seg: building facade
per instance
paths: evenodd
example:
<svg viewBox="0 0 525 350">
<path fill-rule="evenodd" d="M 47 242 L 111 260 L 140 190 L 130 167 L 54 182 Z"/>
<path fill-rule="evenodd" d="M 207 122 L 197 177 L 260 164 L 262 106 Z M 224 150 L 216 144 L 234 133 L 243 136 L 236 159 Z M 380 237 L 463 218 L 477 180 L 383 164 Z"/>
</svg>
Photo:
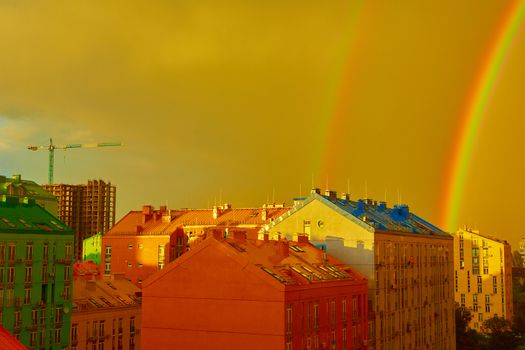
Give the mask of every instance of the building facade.
<svg viewBox="0 0 525 350">
<path fill-rule="evenodd" d="M 115 222 L 116 198 L 116 187 L 110 183 L 107 183 L 101 180 L 89 180 L 87 184 L 74 185 L 60 184 L 42 185 L 46 190 L 58 199 L 58 218 L 75 230 L 75 242 L 74 253 L 77 258 L 82 258 L 82 245 L 84 239 L 98 233 L 105 233 L 112 227 Z"/>
<path fill-rule="evenodd" d="M 470 309 L 473 315 L 469 326 L 479 332 L 484 321 L 495 316 L 503 317 L 512 322 L 513 318 L 512 277 L 512 253 L 510 243 L 481 233 L 479 231 L 465 228 L 459 230 L 454 234 L 455 288 L 455 299 L 457 303 Z"/>
<path fill-rule="evenodd" d="M 318 189 L 314 189 L 308 198 L 297 199 L 293 208 L 275 221 L 269 228 L 270 236 L 292 238 L 297 232 L 308 235 L 312 243 L 321 247 L 336 258 L 353 267 L 368 278 L 369 317 L 370 349 L 455 349 L 453 262 L 453 237 L 412 213 L 406 205 L 387 206 L 386 202 L 376 202 L 368 199 L 353 201 L 344 193 L 339 199 L 334 191 L 327 191 L 323 196 Z"/>
<path fill-rule="evenodd" d="M 141 286 L 143 281 L 154 273 L 160 270 L 168 263 L 184 253 L 193 242 L 200 240 L 207 229 L 214 227 L 227 231 L 234 228 L 249 229 L 261 229 L 288 210 L 284 205 L 273 205 L 260 208 L 233 208 L 229 205 L 225 205 L 211 209 L 195 209 L 169 210 L 163 205 L 158 211 L 148 205 L 143 207 L 143 211 L 131 211 L 108 231 L 102 238 L 101 261 L 101 272 L 105 274 L 122 273 L 136 285 Z"/>
<path fill-rule="evenodd" d="M 2 196 L 0 202 L 0 323 L 29 349 L 68 349 L 71 312 L 71 293 L 73 249 L 73 231 L 37 204 L 32 199 Z"/>
<path fill-rule="evenodd" d="M 84 262 L 75 265 L 75 271 L 73 295 L 73 311 L 71 319 L 71 350 L 82 350 L 86 349 L 105 350 L 140 350 L 141 346 L 140 336 L 141 320 L 141 297 L 139 289 L 121 275 L 105 276 L 101 278 L 94 263 Z"/>
<path fill-rule="evenodd" d="M 34 199 L 36 203 L 52 214 L 53 216 L 58 217 L 58 203 L 57 198 L 52 195 L 42 187 L 33 181 L 22 179 L 21 175 L 13 175 L 10 179 L 4 176 L 0 176 L 0 196 L 3 195 L 22 198 L 22 199 L 26 197 Z"/>
<path fill-rule="evenodd" d="M 368 327 L 367 281 L 364 276 L 315 247 L 301 236 L 298 242 L 261 240 L 250 240 L 244 231 L 234 231 L 225 239 L 223 230 L 215 230 L 213 235 L 194 246 L 191 250 L 145 281 L 143 289 L 142 345 L 154 349 L 252 349 L 316 350 L 323 349 L 367 349 Z"/>
</svg>

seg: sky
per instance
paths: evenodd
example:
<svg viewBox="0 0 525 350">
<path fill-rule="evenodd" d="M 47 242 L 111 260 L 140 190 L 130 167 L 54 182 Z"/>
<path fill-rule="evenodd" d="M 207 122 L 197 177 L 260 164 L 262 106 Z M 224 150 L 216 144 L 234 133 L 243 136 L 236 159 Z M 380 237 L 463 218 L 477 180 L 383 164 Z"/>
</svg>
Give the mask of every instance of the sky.
<svg viewBox="0 0 525 350">
<path fill-rule="evenodd" d="M 123 147 L 55 151 L 55 183 L 85 183 L 89 179 L 103 179 L 117 185 L 117 218 L 146 204 L 204 208 L 227 202 L 236 207 L 258 206 L 267 202 L 292 203 L 292 198 L 306 195 L 312 186 L 350 193 L 353 200 L 366 197 L 408 204 L 413 212 L 441 227 L 445 225 L 440 214 L 465 107 L 493 40 L 512 1 L 493 0 L 435 1 L 234 1 L 36 1 L 0 0 L 0 175 L 18 174 L 40 183 L 47 183 L 47 151 L 27 151 L 27 145 L 47 145 L 51 136 L 56 144 L 118 141 Z M 463 224 L 509 241 L 515 247 L 525 232 L 519 223 L 524 206 L 525 188 L 522 181 L 525 165 L 521 152 L 525 147 L 525 98 L 525 23 L 520 23 L 493 86 L 474 142 L 458 214 L 458 226 Z"/>
</svg>

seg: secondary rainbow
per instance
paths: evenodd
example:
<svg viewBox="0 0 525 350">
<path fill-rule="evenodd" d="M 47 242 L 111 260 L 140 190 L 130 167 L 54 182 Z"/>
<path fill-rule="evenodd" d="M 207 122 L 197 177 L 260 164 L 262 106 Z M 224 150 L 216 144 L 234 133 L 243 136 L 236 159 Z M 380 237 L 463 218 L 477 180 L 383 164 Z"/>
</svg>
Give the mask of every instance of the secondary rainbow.
<svg viewBox="0 0 525 350">
<path fill-rule="evenodd" d="M 494 37 L 486 54 L 478 74 L 475 79 L 461 118 L 461 123 L 453 150 L 451 166 L 445 180 L 445 190 L 442 204 L 441 221 L 443 228 L 451 232 L 458 228 L 458 216 L 467 179 L 469 167 L 478 133 L 487 107 L 490 102 L 490 98 L 516 35 L 525 17 L 525 0 L 518 0 L 511 3 L 505 13 L 498 31 Z"/>
</svg>

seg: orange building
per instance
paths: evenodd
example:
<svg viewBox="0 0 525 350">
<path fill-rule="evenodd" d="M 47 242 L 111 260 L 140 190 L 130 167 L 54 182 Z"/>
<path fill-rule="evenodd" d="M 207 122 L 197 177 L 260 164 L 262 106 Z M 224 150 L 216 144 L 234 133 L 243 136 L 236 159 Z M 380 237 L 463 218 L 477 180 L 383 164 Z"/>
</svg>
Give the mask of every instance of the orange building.
<svg viewBox="0 0 525 350">
<path fill-rule="evenodd" d="M 224 238 L 223 230 L 214 230 L 212 235 L 143 283 L 143 309 L 142 340 L 143 348 L 160 349 L 261 349 L 308 350 L 329 349 L 367 349 L 368 331 L 367 281 L 364 276 L 310 244 L 304 235 L 294 242 L 248 239 L 243 231 L 230 232 L 230 238 Z"/>
<path fill-rule="evenodd" d="M 141 301 L 140 290 L 121 275 L 113 275 L 100 278 L 96 265 L 90 261 L 80 264 L 76 264 L 74 269 L 73 300 L 73 311 L 71 319 L 71 350 L 140 350 Z"/>
<path fill-rule="evenodd" d="M 238 209 L 226 204 L 212 209 L 196 209 L 168 210 L 164 205 L 157 211 L 151 206 L 144 206 L 142 211 L 131 211 L 111 228 L 102 238 L 101 270 L 104 274 L 119 273 L 124 273 L 128 279 L 140 287 L 145 279 L 161 269 L 168 263 L 185 252 L 188 246 L 201 237 L 206 229 L 212 227 L 220 228 L 227 232 L 230 228 L 259 229 L 272 223 L 274 219 L 289 211 L 282 205 L 266 205 L 261 208 L 245 209 Z"/>
</svg>

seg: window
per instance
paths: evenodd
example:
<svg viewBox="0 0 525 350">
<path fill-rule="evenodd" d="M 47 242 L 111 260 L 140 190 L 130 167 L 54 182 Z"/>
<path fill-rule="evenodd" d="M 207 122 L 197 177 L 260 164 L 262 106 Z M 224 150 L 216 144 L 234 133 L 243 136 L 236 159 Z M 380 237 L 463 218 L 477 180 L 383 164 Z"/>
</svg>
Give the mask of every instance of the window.
<svg viewBox="0 0 525 350">
<path fill-rule="evenodd" d="M 288 333 L 291 333 L 292 331 L 292 316 L 293 318 L 292 311 L 292 307 L 290 304 L 287 309 L 287 326 L 286 328 Z"/>
<path fill-rule="evenodd" d="M 55 310 L 55 322 L 58 323 L 62 323 L 62 318 L 63 314 L 62 311 L 62 306 L 57 306 Z"/>
<path fill-rule="evenodd" d="M 346 318 L 347 306 L 346 299 L 345 297 L 342 301 L 342 318 L 343 322 L 346 322 Z"/>
<path fill-rule="evenodd" d="M 2 264 L 4 262 L 5 258 L 5 252 L 6 252 L 5 248 L 5 244 L 4 242 L 0 242 L 0 264 Z"/>
<path fill-rule="evenodd" d="M 32 312 L 32 323 L 33 325 L 37 325 L 38 323 L 38 311 L 37 309 L 33 309 Z"/>
<path fill-rule="evenodd" d="M 477 276 L 477 291 L 478 293 L 482 293 L 482 278 L 481 276 Z"/>
<path fill-rule="evenodd" d="M 316 303 L 314 305 L 314 328 L 317 329 L 319 328 L 319 305 L 320 304 Z"/>
<path fill-rule="evenodd" d="M 15 277 L 15 267 L 8 267 L 7 283 L 14 283 Z"/>
<path fill-rule="evenodd" d="M 490 312 L 491 309 L 490 304 L 491 300 L 490 299 L 490 295 L 486 294 L 488 295 L 485 295 L 485 312 Z"/>
<path fill-rule="evenodd" d="M 25 288 L 24 291 L 25 291 L 24 296 L 24 304 L 26 304 L 26 305 L 31 303 L 31 288 Z"/>
<path fill-rule="evenodd" d="M 105 268 L 104 272 L 105 274 L 109 274 L 111 270 L 111 263 L 106 262 L 105 264 Z"/>
<path fill-rule="evenodd" d="M 473 294 L 473 311 L 476 312 L 478 311 L 478 298 L 477 294 Z"/>
<path fill-rule="evenodd" d="M 43 258 L 44 262 L 47 262 L 48 258 L 48 253 L 49 249 L 48 249 L 49 247 L 47 243 L 45 245 L 44 243 L 43 250 Z"/>
<path fill-rule="evenodd" d="M 465 307 L 465 302 L 466 298 L 465 294 L 462 293 L 460 297 L 461 302 L 461 306 L 464 307 Z"/>
<path fill-rule="evenodd" d="M 56 328 L 55 331 L 55 342 L 56 344 L 60 344 L 61 342 L 62 331 L 61 328 Z"/>
<path fill-rule="evenodd" d="M 357 318 L 357 298 L 358 297 L 354 296 L 352 298 L 352 310 L 353 320 L 355 321 Z"/>
<path fill-rule="evenodd" d="M 336 319 L 336 309 L 335 300 L 332 300 L 331 303 L 331 320 L 333 325 L 335 325 Z"/>
<path fill-rule="evenodd" d="M 69 300 L 70 298 L 70 286 L 64 286 L 63 298 L 66 300 Z"/>
<path fill-rule="evenodd" d="M 16 245 L 14 243 L 10 243 L 8 247 L 8 260 L 12 262 L 13 261 L 15 260 L 16 252 Z"/>
<path fill-rule="evenodd" d="M 32 267 L 30 266 L 26 266 L 25 269 L 25 277 L 24 279 L 25 283 L 31 283 L 32 281 Z"/>
<path fill-rule="evenodd" d="M 20 328 L 21 324 L 21 312 L 19 311 L 15 311 L 14 313 L 15 319 L 15 323 L 14 321 L 15 328 Z"/>
<path fill-rule="evenodd" d="M 107 257 L 111 257 L 112 251 L 112 247 L 111 245 L 107 245 L 105 248 L 105 254 Z"/>
<path fill-rule="evenodd" d="M 309 235 L 311 234 L 311 224 L 310 220 L 304 220 L 303 223 L 303 233 Z"/>
<path fill-rule="evenodd" d="M 42 265 L 42 282 L 43 284 L 47 283 L 48 277 L 48 269 L 47 265 Z"/>
<path fill-rule="evenodd" d="M 467 271 L 467 292 L 470 293 L 471 287 L 470 275 L 470 271 Z"/>
<path fill-rule="evenodd" d="M 105 321 L 100 321 L 99 336 L 101 338 L 103 338 L 105 335 Z"/>
<path fill-rule="evenodd" d="M 165 246 L 163 245 L 159 245 L 158 248 L 158 266 L 159 270 L 162 270 L 164 266 L 165 258 Z"/>
<path fill-rule="evenodd" d="M 68 282 L 70 281 L 71 267 L 69 265 L 65 265 L 64 268 L 64 281 Z"/>
<path fill-rule="evenodd" d="M 67 243 L 65 246 L 65 259 L 68 260 L 72 260 L 72 247 L 70 243 Z"/>
<path fill-rule="evenodd" d="M 78 342 L 78 324 L 73 324 L 71 330 L 71 339 L 72 343 L 74 343 Z"/>
<path fill-rule="evenodd" d="M 347 330 L 345 326 L 342 330 L 342 343 L 343 349 L 346 349 L 347 347 Z"/>
<path fill-rule="evenodd" d="M 34 347 L 36 345 L 36 341 L 37 333 L 38 332 L 32 331 L 30 335 L 30 347 Z"/>
<path fill-rule="evenodd" d="M 132 268 L 132 263 L 128 261 L 127 266 L 128 268 Z"/>
<path fill-rule="evenodd" d="M 124 319 L 120 318 L 118 320 L 118 333 L 121 334 L 122 334 L 123 330 L 123 320 Z"/>
<path fill-rule="evenodd" d="M 92 337 L 95 338 L 98 336 L 98 323 L 97 321 L 93 321 L 92 332 Z"/>
<path fill-rule="evenodd" d="M 483 315 L 484 314 L 480 313 L 478 315 L 478 321 L 481 321 L 482 323 L 483 319 Z"/>
<path fill-rule="evenodd" d="M 33 259 L 33 245 L 31 244 L 26 244 L 26 260 L 30 261 L 31 260 Z"/>
<path fill-rule="evenodd" d="M 493 293 L 496 294 L 497 294 L 497 277 L 495 276 L 493 276 Z"/>
<path fill-rule="evenodd" d="M 135 331 L 135 317 L 131 317 L 130 320 L 130 333 L 134 333 Z"/>
<path fill-rule="evenodd" d="M 131 250 L 133 249 L 133 244 L 129 243 L 131 244 L 128 244 L 128 249 Z"/>
</svg>

